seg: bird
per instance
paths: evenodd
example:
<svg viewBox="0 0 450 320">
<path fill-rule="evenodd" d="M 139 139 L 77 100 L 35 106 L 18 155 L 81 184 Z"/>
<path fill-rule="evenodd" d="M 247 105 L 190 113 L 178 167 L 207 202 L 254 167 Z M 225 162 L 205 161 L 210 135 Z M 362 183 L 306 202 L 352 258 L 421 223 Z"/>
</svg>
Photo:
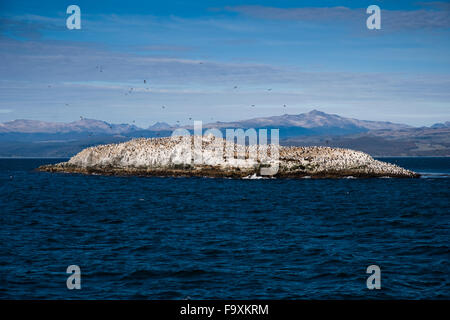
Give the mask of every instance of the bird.
<svg viewBox="0 0 450 320">
<path fill-rule="evenodd" d="M 237 89 L 239 87 L 235 86 L 234 85 L 234 89 Z"/>
<path fill-rule="evenodd" d="M 251 107 L 255 107 L 254 103 L 253 105 L 252 103 Z"/>
<path fill-rule="evenodd" d="M 270 91 L 273 89 L 270 88 L 266 90 Z"/>
<path fill-rule="evenodd" d="M 284 104 L 283 107 L 286 107 L 286 104 Z"/>
<path fill-rule="evenodd" d="M 165 106 L 162 106 L 162 109 L 165 109 Z"/>
<path fill-rule="evenodd" d="M 146 83 L 146 80 L 144 78 L 144 83 Z"/>
</svg>

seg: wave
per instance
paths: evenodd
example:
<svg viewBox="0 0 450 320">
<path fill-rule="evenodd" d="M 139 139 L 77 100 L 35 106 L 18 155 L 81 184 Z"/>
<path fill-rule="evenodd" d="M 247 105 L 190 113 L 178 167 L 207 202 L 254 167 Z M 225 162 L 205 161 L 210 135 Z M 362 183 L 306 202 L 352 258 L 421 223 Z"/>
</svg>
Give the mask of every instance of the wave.
<svg viewBox="0 0 450 320">
<path fill-rule="evenodd" d="M 445 173 L 433 172 L 434 173 L 426 172 L 420 173 L 422 179 L 437 178 L 450 178 L 450 174 L 449 173 Z"/>
</svg>

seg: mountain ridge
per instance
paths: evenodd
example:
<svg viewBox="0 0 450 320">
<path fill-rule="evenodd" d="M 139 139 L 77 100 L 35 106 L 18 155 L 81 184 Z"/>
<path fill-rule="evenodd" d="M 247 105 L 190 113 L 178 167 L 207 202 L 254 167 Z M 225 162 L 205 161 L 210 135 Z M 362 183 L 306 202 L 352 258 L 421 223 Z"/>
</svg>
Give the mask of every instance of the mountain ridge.
<svg viewBox="0 0 450 320">
<path fill-rule="evenodd" d="M 368 130 L 387 129 L 397 129 L 410 128 L 411 126 L 404 124 L 393 123 L 388 121 L 379 121 L 361 120 L 343 117 L 336 114 L 330 114 L 314 109 L 312 111 L 295 115 L 285 114 L 279 116 L 263 117 L 259 117 L 240 121 L 230 122 L 217 122 L 213 124 L 206 124 L 205 127 L 211 127 L 215 126 L 219 128 L 227 126 L 228 127 L 259 127 L 264 126 L 297 127 L 308 128 L 327 127 L 344 128 L 345 126 L 360 127 Z"/>
<path fill-rule="evenodd" d="M 307 113 L 295 114 L 285 114 L 277 116 L 264 117 L 260 117 L 237 121 L 208 123 L 203 126 L 205 128 L 248 128 L 277 127 L 292 127 L 309 129 L 316 128 L 343 128 L 360 129 L 360 131 L 384 129 L 398 129 L 411 128 L 411 126 L 404 124 L 394 123 L 387 121 L 379 121 L 361 120 L 343 117 L 335 114 L 329 114 L 315 109 Z M 64 122 L 51 122 L 36 120 L 18 119 L 2 123 L 0 123 L 0 132 L 3 133 L 13 132 L 18 133 L 57 133 L 80 132 L 84 131 L 94 132 L 113 133 L 118 134 L 141 130 L 161 130 L 174 129 L 180 127 L 177 125 L 170 125 L 165 122 L 157 122 L 149 126 L 145 129 L 129 124 L 112 124 L 102 120 L 82 118 L 79 120 L 66 123 Z M 183 128 L 193 128 L 189 124 Z"/>
<path fill-rule="evenodd" d="M 57 133 L 80 132 L 96 132 L 121 133 L 139 129 L 136 126 L 127 124 L 111 124 L 102 120 L 83 118 L 79 120 L 67 123 L 63 122 L 50 122 L 37 120 L 19 119 L 3 123 L 0 123 L 0 133 L 16 132 L 17 133 Z"/>
<path fill-rule="evenodd" d="M 207 123 L 203 125 L 203 130 L 214 128 L 219 129 L 225 137 L 225 128 L 235 129 L 240 128 L 270 129 L 280 128 L 280 144 L 296 146 L 325 146 L 347 148 L 363 151 L 374 156 L 450 156 L 450 121 L 435 124 L 429 127 L 416 127 L 385 121 L 374 121 L 353 119 L 325 113 L 317 110 L 313 110 L 307 113 L 292 115 L 287 114 L 270 117 L 259 117 L 240 121 Z M 70 157 L 86 147 L 112 143 L 124 142 L 134 138 L 154 138 L 170 136 L 175 129 L 184 128 L 193 133 L 193 125 L 187 126 L 171 125 L 164 122 L 156 122 L 146 128 L 141 128 L 134 125 L 124 124 L 113 124 L 100 120 L 81 118 L 80 120 L 67 123 L 20 119 L 0 124 L 0 157 Z"/>
</svg>

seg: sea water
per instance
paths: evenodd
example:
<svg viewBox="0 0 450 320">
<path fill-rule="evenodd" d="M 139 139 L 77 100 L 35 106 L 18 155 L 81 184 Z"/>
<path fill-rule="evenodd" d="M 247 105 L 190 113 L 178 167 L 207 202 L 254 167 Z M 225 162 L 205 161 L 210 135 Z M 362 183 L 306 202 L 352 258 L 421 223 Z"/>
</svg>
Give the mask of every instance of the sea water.
<svg viewBox="0 0 450 320">
<path fill-rule="evenodd" d="M 450 298 L 449 284 L 450 158 L 386 158 L 381 159 L 425 174 L 421 179 L 228 179 L 88 176 L 72 174 L 54 174 L 33 171 L 38 165 L 59 162 L 65 159 L 0 159 L 0 299 L 186 299 L 335 299 L 339 298 L 378 299 L 401 299 Z M 381 290 L 369 290 L 366 285 L 368 265 L 378 265 L 381 271 Z M 67 290 L 68 265 L 78 265 L 81 271 L 81 290 Z"/>
</svg>

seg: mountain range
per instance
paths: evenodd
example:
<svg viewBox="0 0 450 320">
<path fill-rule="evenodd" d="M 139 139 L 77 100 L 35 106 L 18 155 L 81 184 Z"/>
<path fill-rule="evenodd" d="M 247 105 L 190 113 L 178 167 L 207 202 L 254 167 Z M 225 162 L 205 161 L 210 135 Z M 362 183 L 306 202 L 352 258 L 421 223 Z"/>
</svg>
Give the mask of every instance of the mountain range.
<svg viewBox="0 0 450 320">
<path fill-rule="evenodd" d="M 337 128 L 346 131 L 353 130 L 358 131 L 362 131 L 384 129 L 389 129 L 394 130 L 408 128 L 408 125 L 392 123 L 392 122 L 373 121 L 361 120 L 351 118 L 347 118 L 334 114 L 329 114 L 316 110 L 309 111 L 311 112 L 295 115 L 286 114 L 279 116 L 263 117 L 234 122 L 217 122 L 204 127 L 231 128 L 260 128 L 264 127 L 291 128 L 318 129 L 316 128 Z"/>
<path fill-rule="evenodd" d="M 342 134 L 384 129 L 395 130 L 407 128 L 411 126 L 388 122 L 360 120 L 342 117 L 334 114 L 329 114 L 316 110 L 309 111 L 311 112 L 295 115 L 284 114 L 280 116 L 262 117 L 239 121 L 231 122 L 217 122 L 204 125 L 203 128 L 216 128 L 220 129 L 227 128 L 278 128 L 303 129 L 304 133 L 318 133 L 318 132 L 329 133 L 331 129 L 337 134 Z M 147 128 L 139 128 L 135 125 L 123 124 L 111 124 L 104 121 L 83 118 L 80 120 L 68 123 L 54 122 L 48 122 L 33 120 L 27 120 L 21 119 L 3 123 L 0 123 L 0 133 L 57 133 L 61 134 L 66 133 L 83 133 L 81 132 L 112 134 L 125 134 L 137 131 L 147 130 L 151 131 L 172 130 L 179 126 L 172 126 L 164 122 L 157 122 Z M 185 128 L 192 128 L 188 126 Z"/>
<path fill-rule="evenodd" d="M 383 121 L 371 121 L 342 117 L 335 114 L 328 114 L 317 110 L 313 110 L 307 113 L 292 115 L 285 114 L 280 116 L 262 117 L 239 121 L 229 122 L 219 122 L 204 124 L 203 129 L 216 128 L 224 132 L 226 128 L 258 129 L 263 128 L 267 129 L 274 128 L 280 129 L 280 143 L 286 145 L 324 145 L 350 148 L 367 152 L 375 156 L 450 156 L 450 122 L 438 123 L 431 126 L 418 128 L 402 124 Z M 170 125 L 164 122 L 158 122 L 146 128 L 140 128 L 134 125 L 126 124 L 112 124 L 99 120 L 81 118 L 80 120 L 68 123 L 56 122 L 48 122 L 22 119 L 0 123 L 0 157 L 69 157 L 86 147 L 106 143 L 122 142 L 137 137 L 156 137 L 169 136 L 179 125 Z M 193 130 L 192 126 L 184 126 L 188 130 Z"/>
<path fill-rule="evenodd" d="M 96 133 L 119 134 L 138 130 L 139 128 L 133 125 L 125 124 L 110 124 L 104 121 L 82 118 L 81 120 L 68 123 L 54 122 L 48 122 L 33 120 L 20 119 L 4 123 L 0 123 L 0 133 L 61 133 L 81 133 L 85 132 Z"/>
</svg>

